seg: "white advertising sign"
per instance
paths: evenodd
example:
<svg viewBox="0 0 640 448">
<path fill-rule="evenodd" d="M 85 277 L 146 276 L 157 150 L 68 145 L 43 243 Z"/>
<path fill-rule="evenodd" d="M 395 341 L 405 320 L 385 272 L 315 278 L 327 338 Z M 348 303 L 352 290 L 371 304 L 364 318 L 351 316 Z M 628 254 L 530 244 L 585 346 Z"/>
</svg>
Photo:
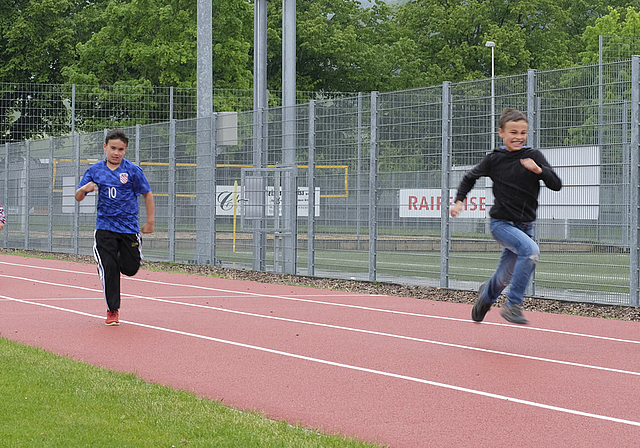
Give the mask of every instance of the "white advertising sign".
<svg viewBox="0 0 640 448">
<path fill-rule="evenodd" d="M 558 192 L 547 189 L 541 181 L 537 219 L 598 219 L 599 214 L 600 172 L 600 148 L 596 146 L 548 148 L 540 150 L 563 182 L 562 189 Z M 441 189 L 399 189 L 399 217 L 437 217 L 441 217 Z M 494 203 L 490 186 L 491 182 L 487 178 L 487 188 L 474 188 L 468 195 L 460 218 L 479 218 L 488 217 L 488 211 Z M 457 189 L 449 191 L 449 202 L 452 207 Z M 461 167 L 454 167 L 452 171 L 462 174 Z M 473 167 L 465 167 L 464 172 Z"/>
<path fill-rule="evenodd" d="M 77 187 L 75 177 L 70 176 L 68 177 L 63 177 L 62 200 L 62 213 L 74 214 L 75 210 L 75 203 L 76 205 L 75 194 Z M 88 214 L 96 212 L 96 192 L 91 192 L 86 195 L 85 199 L 79 203 L 79 212 Z"/>
<path fill-rule="evenodd" d="M 218 185 L 216 188 L 216 215 L 234 215 L 234 185 L 224 186 Z M 308 187 L 298 187 L 297 198 L 297 215 L 300 217 L 307 217 L 309 212 L 309 191 Z M 267 216 L 273 216 L 274 212 L 275 192 L 274 187 L 267 187 L 265 193 L 265 198 L 266 212 Z M 239 217 L 242 213 L 242 206 L 247 203 L 249 199 L 242 197 L 242 188 L 238 186 L 235 193 L 236 203 L 236 213 Z M 320 216 L 320 187 L 315 187 L 315 198 L 314 216 Z"/>
<path fill-rule="evenodd" d="M 400 217 L 433 217 L 437 218 L 441 217 L 442 200 L 440 189 L 402 189 L 399 191 Z M 473 188 L 467 196 L 463 209 L 464 217 L 477 218 L 482 218 L 487 216 L 488 204 L 486 190 Z M 452 206 L 455 199 L 456 190 L 449 190 L 449 205 Z"/>
<path fill-rule="evenodd" d="M 558 193 L 543 187 L 540 192 L 539 201 L 538 219 L 598 219 L 599 215 L 600 171 L 600 148 L 596 146 L 574 147 L 550 148 L 540 150 L 563 182 L 562 188 Z"/>
</svg>

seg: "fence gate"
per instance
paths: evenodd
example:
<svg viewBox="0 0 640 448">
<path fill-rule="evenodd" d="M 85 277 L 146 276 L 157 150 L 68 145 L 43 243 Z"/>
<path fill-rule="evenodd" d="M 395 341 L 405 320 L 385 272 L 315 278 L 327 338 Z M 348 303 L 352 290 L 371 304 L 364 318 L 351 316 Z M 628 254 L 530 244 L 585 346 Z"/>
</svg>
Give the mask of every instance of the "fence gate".
<svg viewBox="0 0 640 448">
<path fill-rule="evenodd" d="M 254 231 L 254 239 L 263 242 L 263 247 L 258 250 L 254 250 L 254 258 L 266 258 L 270 248 L 272 248 L 273 272 L 295 274 L 297 251 L 297 232 L 296 219 L 287 219 L 287 210 L 292 210 L 296 214 L 297 194 L 297 167 L 276 167 L 265 168 L 241 168 L 241 187 L 240 196 L 243 200 L 239 211 L 242 231 Z M 292 191 L 288 191 L 287 185 L 295 185 Z M 287 272 L 286 266 L 293 266 L 292 272 Z M 268 260 L 259 260 L 262 267 Z"/>
</svg>

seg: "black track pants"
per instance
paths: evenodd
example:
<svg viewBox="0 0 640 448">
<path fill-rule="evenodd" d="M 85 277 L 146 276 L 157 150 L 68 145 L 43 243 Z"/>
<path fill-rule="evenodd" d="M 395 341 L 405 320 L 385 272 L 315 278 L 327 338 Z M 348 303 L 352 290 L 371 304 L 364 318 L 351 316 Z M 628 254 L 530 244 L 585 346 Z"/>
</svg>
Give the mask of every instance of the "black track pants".
<svg viewBox="0 0 640 448">
<path fill-rule="evenodd" d="M 96 230 L 94 234 L 94 256 L 98 265 L 98 271 L 103 288 L 105 300 L 109 311 L 115 311 L 120 309 L 120 273 L 130 276 L 135 275 L 140 267 L 141 257 L 141 242 L 139 234 L 125 234 L 102 230 Z"/>
</svg>

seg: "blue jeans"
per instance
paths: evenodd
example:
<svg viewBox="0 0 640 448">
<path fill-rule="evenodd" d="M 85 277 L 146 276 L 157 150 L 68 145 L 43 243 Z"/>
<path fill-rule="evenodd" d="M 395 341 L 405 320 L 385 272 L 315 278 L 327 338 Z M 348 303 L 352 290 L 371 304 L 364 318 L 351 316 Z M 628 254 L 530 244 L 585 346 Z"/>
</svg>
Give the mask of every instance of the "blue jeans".
<svg viewBox="0 0 640 448">
<path fill-rule="evenodd" d="M 494 239 L 504 247 L 496 270 L 487 283 L 482 294 L 482 298 L 485 302 L 494 303 L 509 283 L 512 283 L 507 298 L 510 306 L 522 303 L 524 294 L 537 264 L 540 251 L 538 246 L 533 239 L 534 222 L 514 222 L 491 218 L 490 227 Z"/>
</svg>

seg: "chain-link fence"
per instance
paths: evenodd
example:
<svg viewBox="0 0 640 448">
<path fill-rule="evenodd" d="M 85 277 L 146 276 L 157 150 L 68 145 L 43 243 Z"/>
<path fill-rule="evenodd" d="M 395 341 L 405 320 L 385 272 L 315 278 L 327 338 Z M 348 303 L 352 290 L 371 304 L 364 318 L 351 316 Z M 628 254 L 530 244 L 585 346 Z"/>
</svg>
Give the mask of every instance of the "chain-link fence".
<svg viewBox="0 0 640 448">
<path fill-rule="evenodd" d="M 197 117 L 196 88 L 184 88 L 118 85 L 111 86 L 64 84 L 0 83 L 0 143 L 12 142 L 78 133 L 89 133 L 107 128 L 132 126 L 136 124 L 150 124 L 167 122 L 171 119 L 182 120 Z M 213 111 L 250 111 L 253 107 L 253 94 L 252 90 L 227 89 L 213 89 Z M 340 92 L 303 92 L 297 92 L 298 102 L 306 102 L 320 98 L 338 98 L 347 95 Z M 269 94 L 269 105 L 275 107 L 282 105 L 281 92 L 272 90 Z"/>
<path fill-rule="evenodd" d="M 156 197 L 156 232 L 144 237 L 143 252 L 149 260 L 204 264 L 296 274 L 465 289 L 474 289 L 494 272 L 501 250 L 488 231 L 488 211 L 493 201 L 490 181 L 481 179 L 469 195 L 461 216 L 451 220 L 447 210 L 462 175 L 493 148 L 497 118 L 503 107 L 517 107 L 528 115 L 530 126 L 529 143 L 542 150 L 563 180 L 563 190 L 554 193 L 542 187 L 535 238 L 541 247 L 541 256 L 529 293 L 538 297 L 638 306 L 638 150 L 640 142 L 640 60 L 636 57 L 627 61 L 553 71 L 530 71 L 525 74 L 397 92 L 363 94 L 304 103 L 287 110 L 281 107 L 221 113 L 205 118 L 176 119 L 124 127 L 130 138 L 127 157 L 143 167 Z M 4 144 L 0 149 L 0 199 L 7 212 L 3 247 L 91 254 L 95 221 L 95 196 L 77 204 L 73 196 L 82 174 L 90 164 L 102 158 L 104 130 Z"/>
<path fill-rule="evenodd" d="M 601 63 L 610 63 L 630 58 L 634 55 L 640 54 L 640 37 L 636 36 L 622 36 L 600 35 L 599 38 L 599 46 L 598 61 Z"/>
</svg>

